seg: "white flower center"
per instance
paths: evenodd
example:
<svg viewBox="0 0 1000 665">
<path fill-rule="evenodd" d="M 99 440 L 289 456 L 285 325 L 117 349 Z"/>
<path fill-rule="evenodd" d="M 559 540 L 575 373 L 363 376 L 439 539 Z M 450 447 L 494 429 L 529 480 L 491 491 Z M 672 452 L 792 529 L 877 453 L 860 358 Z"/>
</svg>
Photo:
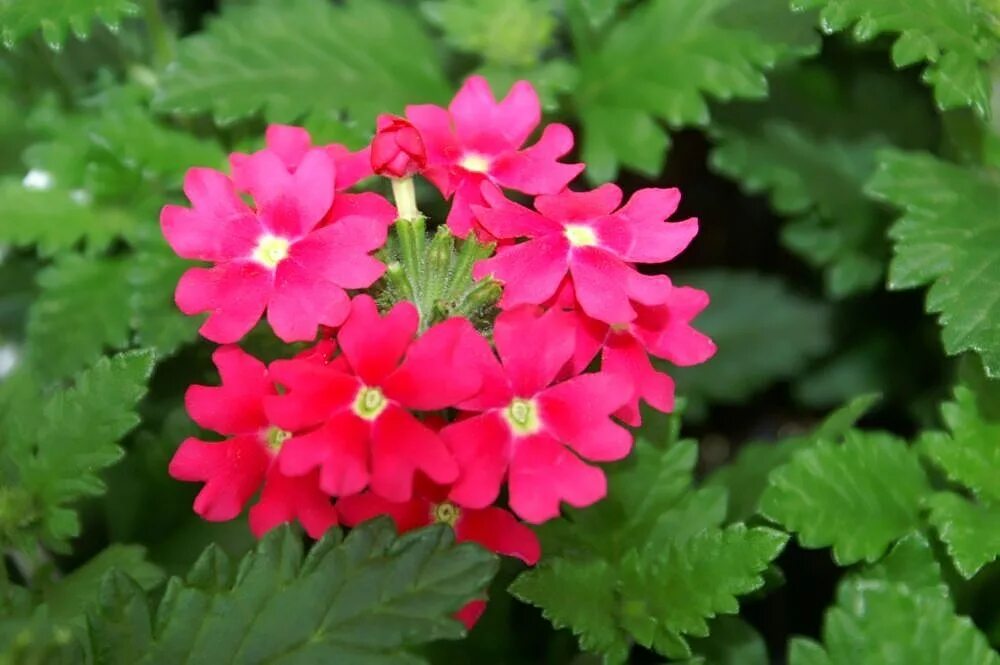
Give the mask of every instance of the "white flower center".
<svg viewBox="0 0 1000 665">
<path fill-rule="evenodd" d="M 514 433 L 520 436 L 526 436 L 537 433 L 541 428 L 541 423 L 537 403 L 531 399 L 515 398 L 503 412 L 503 416 Z"/>
<path fill-rule="evenodd" d="M 253 258 L 259 263 L 271 269 L 273 269 L 288 256 L 290 244 L 288 240 L 281 237 L 270 235 L 264 235 L 259 239 L 258 244 L 253 253 Z"/>
<path fill-rule="evenodd" d="M 354 413 L 363 419 L 373 421 L 384 411 L 388 404 L 388 402 L 381 390 L 376 387 L 363 386 L 358 392 L 352 406 Z"/>
<path fill-rule="evenodd" d="M 596 234 L 592 228 L 586 225 L 578 224 L 566 224 L 564 232 L 572 247 L 579 247 L 594 246 L 598 244 L 598 239 Z"/>
<path fill-rule="evenodd" d="M 490 162 L 488 158 L 482 155 L 474 153 L 468 153 L 460 160 L 459 165 L 465 170 L 476 173 L 487 173 L 490 166 Z"/>
</svg>

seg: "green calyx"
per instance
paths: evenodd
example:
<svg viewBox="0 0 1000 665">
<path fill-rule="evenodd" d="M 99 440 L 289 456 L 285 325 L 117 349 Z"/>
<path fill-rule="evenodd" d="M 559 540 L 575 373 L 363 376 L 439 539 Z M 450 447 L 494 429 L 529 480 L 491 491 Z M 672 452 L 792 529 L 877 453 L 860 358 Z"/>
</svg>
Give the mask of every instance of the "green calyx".
<svg viewBox="0 0 1000 665">
<path fill-rule="evenodd" d="M 445 226 L 438 227 L 433 235 L 428 236 L 425 220 L 397 220 L 383 256 L 387 266 L 380 299 L 382 306 L 387 308 L 403 300 L 413 302 L 419 310 L 422 330 L 450 317 L 461 316 L 470 319 L 478 328 L 487 329 L 491 311 L 500 295 L 501 290 L 498 282 L 491 278 L 475 281 L 471 278 L 474 262 L 492 255 L 493 246 L 479 243 L 472 237 L 458 241 Z"/>
</svg>

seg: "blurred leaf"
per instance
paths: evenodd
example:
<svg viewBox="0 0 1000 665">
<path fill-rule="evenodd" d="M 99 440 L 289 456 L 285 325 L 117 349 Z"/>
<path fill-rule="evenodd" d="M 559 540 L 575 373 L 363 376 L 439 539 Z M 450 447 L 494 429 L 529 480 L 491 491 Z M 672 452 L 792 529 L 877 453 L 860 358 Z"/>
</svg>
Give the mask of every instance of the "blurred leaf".
<svg viewBox="0 0 1000 665">
<path fill-rule="evenodd" d="M 100 610 L 90 616 L 90 638 L 96 662 L 110 665 L 142 663 L 274 663 L 337 662 L 379 665 L 424 663 L 404 649 L 436 639 L 455 639 L 464 635 L 464 627 L 450 614 L 482 592 L 496 571 L 496 557 L 475 545 L 455 544 L 452 529 L 440 524 L 396 538 L 391 522 L 385 519 L 362 524 L 342 542 L 338 530 L 332 530 L 303 558 L 301 540 L 286 526 L 271 532 L 240 563 L 237 575 L 227 556 L 214 546 L 205 551 L 184 581 L 172 578 L 154 616 L 138 586 L 124 574 L 111 574 L 104 579 Z"/>
<path fill-rule="evenodd" d="M 828 306 L 791 293 L 779 278 L 737 271 L 705 270 L 674 275 L 676 283 L 688 283 L 711 293 L 712 303 L 697 319 L 697 326 L 714 340 L 720 351 L 704 365 L 688 368 L 671 368 L 670 372 L 676 379 L 678 394 L 695 401 L 734 403 L 746 398 L 779 380 L 794 376 L 813 358 L 826 352 L 830 345 Z"/>
<path fill-rule="evenodd" d="M 890 266 L 889 288 L 902 289 L 930 284 L 926 305 L 928 312 L 939 313 L 945 352 L 954 355 L 971 349 L 982 355 L 987 373 L 992 377 L 1000 377 L 1000 298 L 982 296 L 1000 293 L 1000 217 L 995 213 L 1000 207 L 1000 189 L 996 173 L 955 166 L 925 154 L 886 151 L 880 154 L 880 167 L 868 186 L 872 194 L 904 210 L 904 215 L 889 231 L 895 246 L 895 255 Z"/>
<path fill-rule="evenodd" d="M 7 47 L 11 48 L 24 37 L 40 30 L 49 46 L 56 49 L 61 47 L 70 29 L 80 38 L 86 38 L 89 34 L 94 21 L 98 20 L 113 28 L 117 28 L 124 17 L 138 13 L 138 5 L 132 0 L 4 0 L 0 5 L 0 36 Z"/>
<path fill-rule="evenodd" d="M 692 641 L 692 650 L 704 660 L 704 665 L 770 665 L 771 661 L 768 655 L 766 644 L 760 634 L 747 622 L 735 616 L 721 616 L 710 622 L 710 632 L 708 637 Z"/>
<path fill-rule="evenodd" d="M 873 561 L 881 556 L 892 542 L 918 526 L 922 501 L 930 492 L 928 481 L 916 457 L 903 441 L 886 434 L 849 431 L 841 445 L 822 439 L 812 446 L 795 454 L 791 461 L 771 474 L 760 504 L 762 514 L 796 533 L 801 545 L 808 548 L 832 547 L 835 560 L 842 566 L 862 560 Z"/>
<path fill-rule="evenodd" d="M 196 339 L 201 317 L 189 317 L 182 314 L 175 304 L 174 293 L 178 280 L 189 265 L 174 254 L 160 237 L 157 229 L 155 238 L 144 238 L 126 266 L 125 280 L 131 296 L 128 301 L 137 343 L 143 347 L 155 349 L 159 358 L 163 358 L 172 354 L 182 345 Z"/>
<path fill-rule="evenodd" d="M 930 63 L 923 75 L 923 80 L 933 86 L 938 106 L 943 110 L 971 105 L 983 118 L 990 114 L 990 77 L 987 65 L 998 52 L 996 40 L 991 37 L 985 16 L 975 0 L 923 0 L 917 3 L 910 0 L 793 0 L 792 5 L 799 10 L 821 9 L 820 26 L 828 34 L 853 26 L 853 36 L 860 41 L 869 40 L 882 33 L 900 33 L 892 48 L 892 61 L 900 68 L 922 61 Z"/>
<path fill-rule="evenodd" d="M 656 0 L 637 7 L 613 26 L 595 53 L 579 53 L 581 76 L 574 102 L 583 126 L 583 159 L 588 163 L 587 176 L 593 183 L 614 179 L 620 164 L 651 177 L 660 174 L 668 141 L 667 132 L 656 122 L 661 119 L 671 127 L 707 124 L 709 117 L 706 95 L 719 99 L 764 97 L 768 87 L 763 73 L 781 61 L 812 55 L 819 45 L 809 17 L 793 16 L 784 0 L 760 0 L 751 3 L 728 0 Z"/>
<path fill-rule="evenodd" d="M 421 2 L 420 9 L 431 22 L 443 30 L 446 42 L 457 49 L 481 56 L 486 62 L 496 65 L 516 67 L 525 67 L 537 64 L 542 50 L 550 45 L 556 22 L 551 12 L 553 3 L 543 0 L 434 0 Z"/>
<path fill-rule="evenodd" d="M 337 6 L 322 0 L 261 0 L 248 6 L 230 6 L 203 31 L 180 41 L 178 61 L 164 74 L 153 106 L 159 110 L 186 114 L 210 111 L 219 122 L 228 123 L 262 111 L 270 122 L 292 122 L 317 109 L 346 109 L 360 125 L 371 125 L 378 113 L 401 110 L 405 104 L 438 101 L 446 97 L 449 90 L 436 55 L 436 48 L 411 10 L 384 0 L 352 0 Z"/>
</svg>

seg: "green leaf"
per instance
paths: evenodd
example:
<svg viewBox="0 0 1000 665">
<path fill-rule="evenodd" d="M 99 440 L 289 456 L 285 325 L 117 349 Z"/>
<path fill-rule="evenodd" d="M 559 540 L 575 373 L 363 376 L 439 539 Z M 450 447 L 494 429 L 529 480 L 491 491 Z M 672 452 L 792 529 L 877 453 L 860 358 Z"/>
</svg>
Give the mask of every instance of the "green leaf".
<svg viewBox="0 0 1000 665">
<path fill-rule="evenodd" d="M 759 499 L 768 486 L 768 478 L 772 471 L 790 460 L 796 452 L 814 444 L 820 440 L 839 441 L 848 430 L 869 410 L 878 399 L 877 395 L 862 395 L 828 415 L 814 430 L 806 434 L 772 442 L 753 442 L 741 447 L 735 458 L 715 471 L 706 481 L 708 485 L 726 488 L 728 496 L 728 517 L 730 521 L 746 520 L 758 512 Z"/>
<path fill-rule="evenodd" d="M 181 275 L 191 266 L 169 250 L 162 238 L 156 237 L 140 243 L 136 252 L 128 263 L 125 279 L 130 290 L 129 307 L 138 345 L 156 350 L 158 357 L 162 358 L 173 353 L 181 346 L 197 338 L 197 330 L 201 322 L 200 317 L 191 317 L 183 315 L 175 304 L 174 293 Z"/>
<path fill-rule="evenodd" d="M 550 45 L 555 24 L 551 3 L 540 0 L 435 0 L 421 3 L 420 10 L 431 22 L 443 30 L 447 42 L 456 49 L 479 55 L 487 62 L 497 65 L 515 67 L 527 67 L 537 64 L 541 51 Z"/>
<path fill-rule="evenodd" d="M 887 555 L 875 565 L 864 568 L 858 575 L 859 580 L 905 585 L 914 592 L 923 593 L 944 599 L 950 599 L 950 591 L 942 576 L 942 569 L 935 556 L 934 551 L 926 536 L 919 532 L 914 532 L 905 536 L 894 544 Z"/>
<path fill-rule="evenodd" d="M 820 138 L 785 120 L 772 119 L 755 125 L 748 131 L 724 128 L 716 131 L 718 144 L 711 156 L 711 163 L 716 170 L 739 181 L 749 193 L 767 192 L 776 212 L 793 219 L 782 231 L 782 242 L 817 268 L 823 268 L 826 291 L 836 299 L 873 287 L 881 277 L 883 269 L 883 231 L 880 211 L 861 191 L 875 167 L 875 151 L 882 141 Z"/>
<path fill-rule="evenodd" d="M 131 235 L 137 222 L 126 212 L 118 209 L 100 209 L 91 205 L 79 189 L 73 193 L 58 188 L 43 190 L 26 188 L 19 182 L 12 180 L 0 181 L 0 204 L 5 212 L 0 218 L 0 242 L 23 247 L 36 245 L 40 254 L 48 256 L 70 249 L 83 241 L 89 253 L 93 254 L 104 249 L 117 237 Z"/>
<path fill-rule="evenodd" d="M 230 6 L 204 31 L 180 41 L 178 61 L 164 74 L 153 106 L 159 110 L 186 114 L 210 111 L 219 122 L 226 123 L 263 111 L 269 121 L 289 123 L 317 109 L 345 109 L 362 126 L 372 126 L 377 113 L 402 110 L 404 104 L 437 101 L 447 98 L 448 91 L 434 45 L 411 9 L 383 0 L 351 0 L 339 6 L 322 0 L 261 0 L 247 6 Z"/>
<path fill-rule="evenodd" d="M 69 253 L 37 277 L 42 291 L 31 310 L 28 325 L 28 360 L 43 378 L 52 379 L 64 377 L 94 362 L 106 348 L 119 349 L 128 345 L 130 335 L 128 299 L 132 290 L 125 278 L 127 263 L 120 259 L 90 259 Z M 67 331 L 72 331 L 72 344 L 67 344 Z"/>
<path fill-rule="evenodd" d="M 954 493 L 942 492 L 930 497 L 929 506 L 931 511 L 929 519 L 939 533 L 941 540 L 945 543 L 959 573 L 966 578 L 971 578 L 987 564 L 1000 557 L 1000 506 L 993 504 L 976 504 Z"/>
<path fill-rule="evenodd" d="M 1000 297 L 994 297 L 1000 290 L 1000 217 L 995 213 L 1000 207 L 1000 185 L 994 172 L 961 167 L 943 162 L 927 154 L 886 151 L 880 154 L 880 168 L 868 186 L 873 195 L 903 209 L 905 214 L 892 228 L 890 234 L 894 242 L 895 256 L 890 266 L 889 288 L 901 289 L 931 284 L 926 304 L 928 312 L 939 314 L 945 350 L 952 355 L 971 350 L 981 353 L 988 375 L 1000 378 Z"/>
<path fill-rule="evenodd" d="M 396 538 L 390 521 L 383 519 L 361 524 L 342 542 L 338 530 L 332 530 L 304 558 L 300 538 L 285 526 L 270 533 L 241 561 L 237 573 L 220 549 L 208 548 L 184 580 L 172 578 L 154 616 L 139 590 L 120 574 L 105 578 L 101 609 L 90 617 L 90 637 L 99 664 L 229 663 L 234 664 L 329 662 L 363 665 L 407 665 L 424 662 L 404 649 L 438 639 L 454 639 L 464 636 L 463 626 L 450 615 L 462 605 L 481 594 L 496 570 L 496 557 L 473 544 L 455 544 L 452 529 L 440 524 Z"/>
<path fill-rule="evenodd" d="M 678 394 L 697 402 L 735 403 L 767 387 L 776 381 L 797 375 L 811 359 L 825 352 L 830 346 L 828 307 L 793 293 L 778 278 L 737 271 L 706 270 L 675 275 L 675 281 L 707 290 L 712 296 L 712 304 L 697 320 L 697 326 L 716 342 L 719 351 L 710 361 L 698 367 L 669 369 L 676 380 Z"/>
<path fill-rule="evenodd" d="M 4 0 L 0 4 L 0 36 L 7 47 L 11 48 L 25 37 L 39 30 L 50 47 L 57 49 L 61 47 L 69 30 L 82 39 L 88 38 L 95 19 L 116 30 L 125 17 L 138 13 L 138 5 L 131 0 L 32 0 L 28 1 Z"/>
<path fill-rule="evenodd" d="M 65 540 L 79 534 L 79 522 L 76 513 L 66 505 L 84 497 L 100 494 L 105 486 L 97 473 L 119 460 L 123 453 L 117 442 L 139 422 L 134 408 L 146 391 L 146 383 L 152 371 L 154 358 L 150 351 L 131 351 L 109 358 L 102 358 L 92 367 L 79 374 L 71 388 L 57 392 L 45 402 L 40 419 L 31 430 L 22 430 L 20 440 L 8 443 L 6 451 L 19 469 L 21 486 L 33 496 L 41 513 L 39 528 L 43 539 L 53 547 L 60 547 Z"/>
<path fill-rule="evenodd" d="M 942 417 L 950 431 L 950 435 L 938 432 L 926 433 L 920 443 L 922 452 L 946 473 L 949 478 L 968 487 L 982 500 L 990 502 L 1000 502 L 1000 423 L 990 422 L 980 415 L 975 395 L 967 388 L 959 387 L 955 391 L 955 400 L 942 406 Z"/>
<path fill-rule="evenodd" d="M 710 622 L 710 632 L 709 637 L 691 641 L 694 652 L 704 659 L 705 665 L 770 665 L 771 661 L 768 654 L 766 645 L 762 637 L 750 624 L 735 616 L 721 616 Z"/>
<path fill-rule="evenodd" d="M 783 0 L 761 0 L 752 3 L 729 0 L 656 0 L 633 9 L 625 18 L 614 24 L 598 50 L 592 53 L 581 53 L 581 79 L 574 98 L 583 124 L 583 158 L 588 164 L 587 178 L 596 183 L 614 179 L 620 164 L 652 177 L 660 173 L 668 140 L 666 131 L 656 123 L 660 119 L 672 127 L 707 124 L 709 116 L 706 96 L 721 99 L 763 97 L 768 90 L 764 73 L 779 62 L 812 54 L 819 44 L 808 17 L 793 16 Z"/>
<path fill-rule="evenodd" d="M 793 7 L 800 10 L 821 9 L 820 24 L 824 32 L 831 33 L 853 26 L 854 37 L 863 42 L 883 33 L 899 33 L 892 50 L 893 63 L 899 68 L 923 61 L 930 63 L 924 73 L 923 80 L 934 87 L 937 104 L 943 110 L 971 105 L 983 118 L 990 114 L 990 80 L 988 64 L 997 52 L 997 43 L 991 35 L 983 12 L 975 0 L 923 0 L 917 3 L 910 0 L 792 0 Z"/>
<path fill-rule="evenodd" d="M 800 543 L 807 548 L 833 547 L 834 559 L 842 566 L 862 560 L 873 561 L 881 556 L 892 542 L 919 525 L 921 500 L 929 493 L 928 481 L 916 457 L 904 442 L 887 434 L 850 431 L 840 445 L 825 440 L 797 453 L 790 462 L 770 475 L 768 488 L 761 499 L 761 513 L 797 534 Z"/>
</svg>

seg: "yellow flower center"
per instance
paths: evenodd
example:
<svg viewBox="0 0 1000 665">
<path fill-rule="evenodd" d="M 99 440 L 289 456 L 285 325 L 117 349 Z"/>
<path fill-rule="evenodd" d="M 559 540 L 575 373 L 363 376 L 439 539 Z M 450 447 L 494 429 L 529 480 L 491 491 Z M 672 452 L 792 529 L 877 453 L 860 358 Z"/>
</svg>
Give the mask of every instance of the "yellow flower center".
<svg viewBox="0 0 1000 665">
<path fill-rule="evenodd" d="M 503 415 L 513 432 L 520 436 L 526 436 L 538 432 L 541 428 L 541 421 L 539 415 L 537 403 L 533 400 L 519 398 L 515 398 L 504 411 Z"/>
<path fill-rule="evenodd" d="M 253 258 L 261 264 L 271 269 L 273 269 L 288 256 L 289 250 L 289 243 L 287 239 L 281 237 L 270 235 L 265 235 L 260 238 L 257 246 L 253 253 Z"/>
<path fill-rule="evenodd" d="M 484 173 L 488 172 L 490 165 L 489 159 L 481 155 L 474 153 L 465 154 L 458 164 L 465 170 L 476 173 Z"/>
<path fill-rule="evenodd" d="M 270 426 L 263 434 L 264 441 L 266 445 L 273 453 L 277 453 L 281 448 L 285 441 L 293 435 L 289 432 L 281 429 L 275 426 Z"/>
<path fill-rule="evenodd" d="M 388 402 L 381 390 L 375 387 L 368 387 L 366 386 L 361 388 L 357 394 L 352 407 L 355 414 L 363 419 L 371 421 L 376 419 L 384 410 L 387 406 Z"/>
<path fill-rule="evenodd" d="M 448 501 L 433 505 L 431 512 L 434 522 L 447 524 L 454 528 L 461 515 L 461 510 L 454 504 Z"/>
<path fill-rule="evenodd" d="M 596 234 L 592 228 L 588 226 L 580 224 L 566 224 L 564 232 L 566 237 L 572 246 L 577 247 L 593 246 L 598 244 L 598 239 Z"/>
</svg>

